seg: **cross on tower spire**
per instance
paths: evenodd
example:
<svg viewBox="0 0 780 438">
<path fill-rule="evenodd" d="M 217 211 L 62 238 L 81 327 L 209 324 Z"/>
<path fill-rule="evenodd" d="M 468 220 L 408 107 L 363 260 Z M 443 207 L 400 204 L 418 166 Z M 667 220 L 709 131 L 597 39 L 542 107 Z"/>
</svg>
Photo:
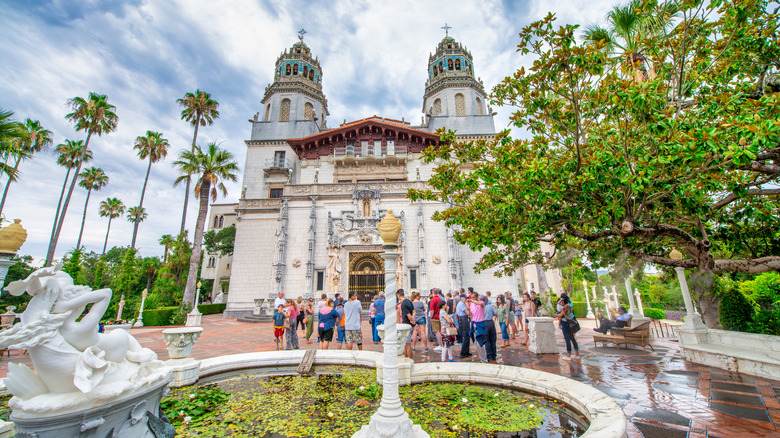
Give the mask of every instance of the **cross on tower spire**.
<svg viewBox="0 0 780 438">
<path fill-rule="evenodd" d="M 447 25 L 449 24 L 445 23 L 445 26 L 444 26 L 440 28 L 445 30 L 445 37 L 448 37 L 448 30 L 453 28 Z"/>
<path fill-rule="evenodd" d="M 298 37 L 301 42 L 303 42 L 304 36 L 307 32 L 303 28 L 299 31 L 298 32 Z"/>
</svg>

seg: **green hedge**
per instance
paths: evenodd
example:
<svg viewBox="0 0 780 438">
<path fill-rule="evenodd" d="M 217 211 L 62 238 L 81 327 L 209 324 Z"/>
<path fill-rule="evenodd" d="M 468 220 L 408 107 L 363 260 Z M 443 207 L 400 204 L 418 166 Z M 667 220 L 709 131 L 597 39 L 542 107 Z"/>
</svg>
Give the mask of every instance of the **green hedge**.
<svg viewBox="0 0 780 438">
<path fill-rule="evenodd" d="M 166 307 L 150 310 L 145 310 L 143 313 L 143 322 L 144 326 L 166 326 L 171 325 L 171 321 L 172 317 L 179 307 L 175 306 L 172 306 L 170 307 Z"/>
<path fill-rule="evenodd" d="M 645 317 L 646 317 L 658 320 L 661 319 L 665 319 L 666 317 L 665 313 L 663 309 L 653 308 L 646 308 L 645 307 L 644 312 Z"/>
<path fill-rule="evenodd" d="M 725 292 L 721 297 L 719 309 L 719 316 L 720 322 L 725 330 L 744 331 L 748 331 L 748 328 L 753 321 L 753 317 L 755 312 L 750 302 L 738 288 L 735 287 Z"/>
<path fill-rule="evenodd" d="M 222 313 L 226 307 L 226 303 L 222 303 L 218 304 L 198 304 L 198 310 L 204 315 L 215 314 Z"/>
<path fill-rule="evenodd" d="M 577 318 L 586 318 L 587 312 L 587 302 L 573 301 L 572 300 L 574 316 Z M 600 308 L 605 313 L 605 308 L 604 303 L 595 303 L 591 302 L 591 308 L 596 316 Z"/>
</svg>

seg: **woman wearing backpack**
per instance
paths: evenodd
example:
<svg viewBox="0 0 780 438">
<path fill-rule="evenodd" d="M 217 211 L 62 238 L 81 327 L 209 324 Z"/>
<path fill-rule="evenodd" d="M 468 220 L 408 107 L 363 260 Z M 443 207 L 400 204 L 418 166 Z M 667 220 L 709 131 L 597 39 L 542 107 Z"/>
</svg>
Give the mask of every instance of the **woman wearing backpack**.
<svg viewBox="0 0 780 438">
<path fill-rule="evenodd" d="M 574 333 L 573 326 L 576 322 L 573 313 L 571 301 L 566 293 L 562 293 L 557 303 L 557 309 L 558 313 L 556 317 L 559 321 L 566 345 L 567 353 L 562 359 L 570 360 L 572 356 L 572 347 L 573 345 L 574 352 L 573 356 L 576 358 L 579 357 L 578 346 Z"/>
</svg>

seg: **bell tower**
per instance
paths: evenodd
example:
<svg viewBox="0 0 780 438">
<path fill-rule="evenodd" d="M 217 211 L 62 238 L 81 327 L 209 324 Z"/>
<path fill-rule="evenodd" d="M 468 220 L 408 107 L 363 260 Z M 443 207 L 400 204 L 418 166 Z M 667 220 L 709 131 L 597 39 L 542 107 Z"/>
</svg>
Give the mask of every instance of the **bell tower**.
<svg viewBox="0 0 780 438">
<path fill-rule="evenodd" d="M 428 71 L 423 104 L 426 128 L 433 131 L 442 127 L 454 130 L 460 135 L 495 134 L 492 111 L 487 105 L 483 82 L 475 77 L 472 54 L 452 37 L 447 34 L 450 28 L 446 24 L 443 28 L 447 33 L 437 46 L 435 53 L 429 54 Z"/>
<path fill-rule="evenodd" d="M 314 134 L 327 129 L 326 120 L 328 114 L 327 101 L 322 91 L 322 70 L 317 57 L 312 57 L 311 50 L 302 40 L 306 31 L 302 29 L 298 34 L 299 41 L 283 52 L 278 58 L 275 65 L 274 82 L 266 87 L 259 116 L 253 125 L 252 140 L 271 140 L 302 137 Z"/>
</svg>

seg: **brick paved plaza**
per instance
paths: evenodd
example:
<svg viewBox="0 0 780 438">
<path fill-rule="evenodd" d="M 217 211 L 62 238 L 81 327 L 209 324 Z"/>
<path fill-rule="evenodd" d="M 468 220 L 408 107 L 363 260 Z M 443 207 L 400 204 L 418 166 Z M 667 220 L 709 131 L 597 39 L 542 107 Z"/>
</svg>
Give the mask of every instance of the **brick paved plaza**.
<svg viewBox="0 0 780 438">
<path fill-rule="evenodd" d="M 593 321 L 582 320 L 583 329 L 577 336 L 582 356 L 580 360 L 566 361 L 556 354 L 532 355 L 516 339 L 508 349 L 498 349 L 498 364 L 526 367 L 566 376 L 593 386 L 609 395 L 623 408 L 629 420 L 628 437 L 688 438 L 742 438 L 780 436 L 780 382 L 731 374 L 723 370 L 692 364 L 681 359 L 677 342 L 672 339 L 656 339 L 653 344 L 655 352 L 632 347 L 628 350 L 595 346 L 592 341 Z M 240 353 L 275 350 L 271 323 L 250 324 L 222 318 L 220 314 L 203 316 L 204 331 L 191 355 L 198 359 Z M 133 328 L 132 333 L 141 344 L 155 351 L 161 360 L 168 359 L 168 354 L 162 339 L 162 327 Z M 7 373 L 6 362 L 19 362 L 31 365 L 29 356 L 16 351 L 0 360 L 0 378 Z M 414 356 L 415 362 L 440 361 L 439 352 L 431 350 L 424 352 L 419 344 Z M 371 343 L 369 325 L 365 322 L 363 331 L 366 350 L 380 350 L 382 346 Z M 300 346 L 304 349 L 318 348 L 316 342 L 308 345 L 302 337 Z M 562 336 L 557 332 L 560 349 L 565 351 Z M 478 361 L 476 356 L 461 361 Z"/>
</svg>

